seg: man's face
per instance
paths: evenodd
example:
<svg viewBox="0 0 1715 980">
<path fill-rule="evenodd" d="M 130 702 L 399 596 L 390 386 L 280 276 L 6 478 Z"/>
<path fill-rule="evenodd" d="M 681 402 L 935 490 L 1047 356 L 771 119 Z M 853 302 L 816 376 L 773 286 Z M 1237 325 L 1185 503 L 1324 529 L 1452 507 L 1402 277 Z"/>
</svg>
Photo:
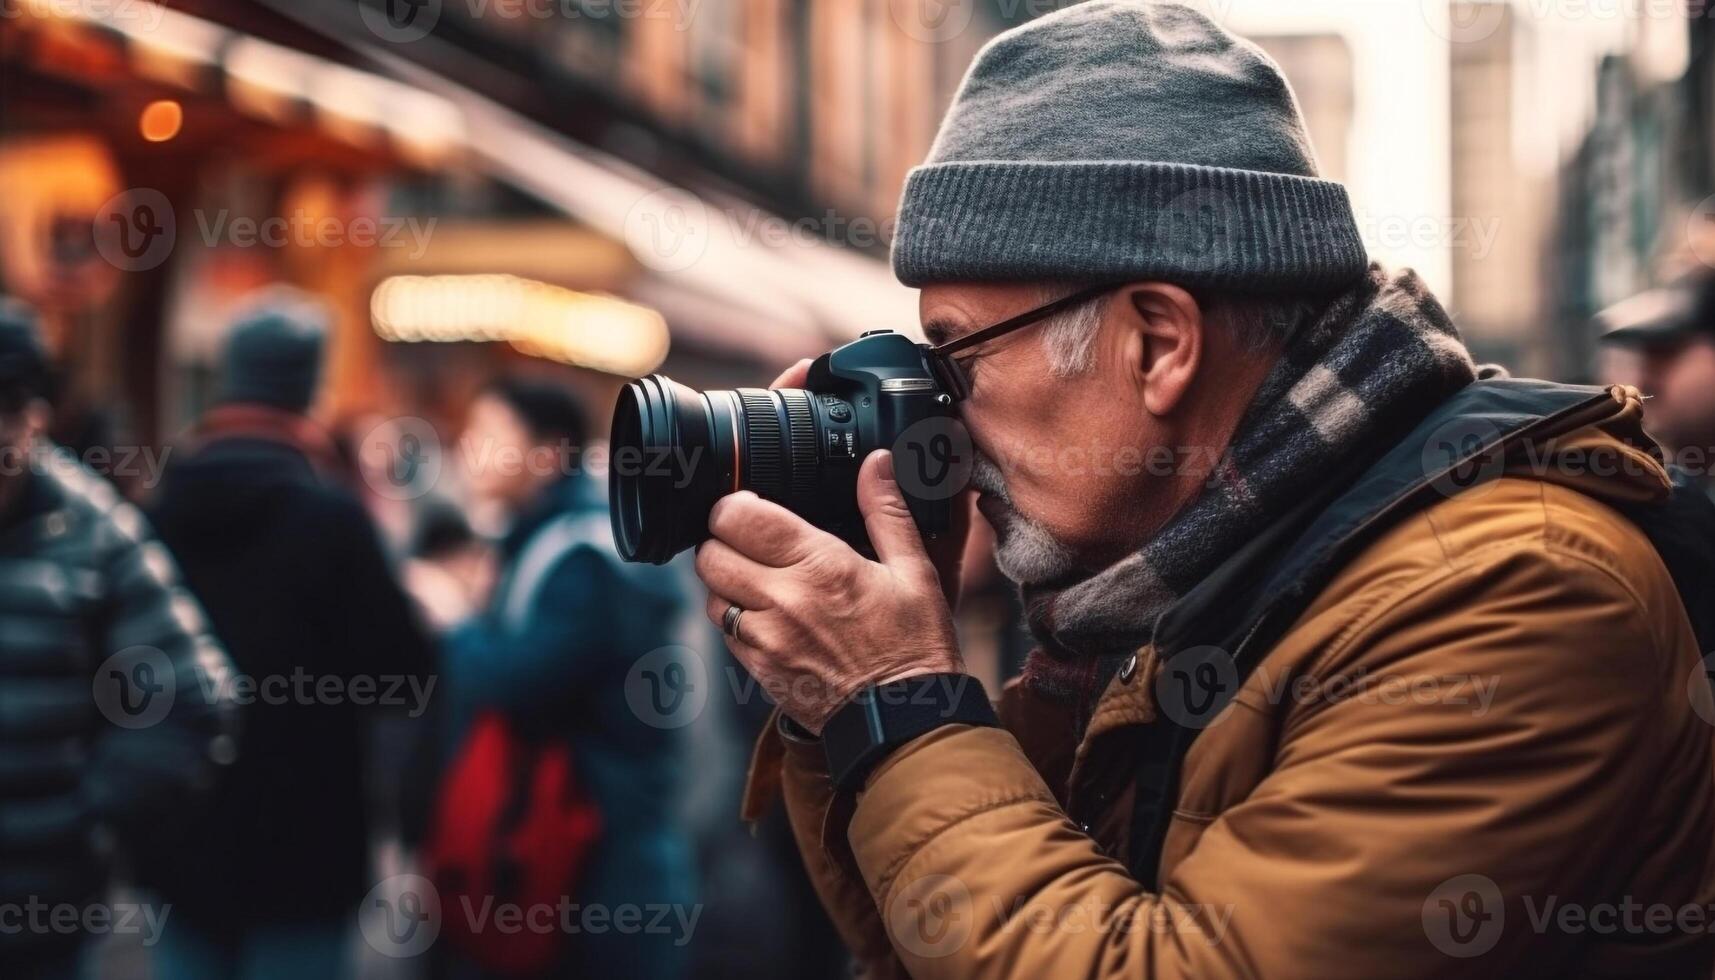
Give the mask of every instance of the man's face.
<svg viewBox="0 0 1715 980">
<path fill-rule="evenodd" d="M 461 439 L 461 458 L 466 462 L 469 485 L 473 494 L 482 501 L 499 505 L 514 512 L 528 503 L 545 480 L 536 472 L 541 468 L 539 448 L 523 418 L 503 400 L 484 393 L 472 403 Z"/>
<path fill-rule="evenodd" d="M 1672 450 L 1696 446 L 1707 452 L 1715 443 L 1715 336 L 1703 334 L 1679 343 L 1650 348 L 1643 351 L 1641 387 L 1645 394 L 1653 396 L 1645 405 L 1645 427 Z"/>
<path fill-rule="evenodd" d="M 967 364 L 972 392 L 959 408 L 979 454 L 972 479 L 979 493 L 978 508 L 996 531 L 996 557 L 1003 573 L 1021 584 L 1049 582 L 1080 568 L 1102 567 L 1137 545 L 1119 529 L 1137 526 L 1147 447 L 1164 443 L 1165 435 L 1142 404 L 1138 388 L 1103 328 L 1097 335 L 1095 365 L 1083 373 L 1059 376 L 1051 368 L 1041 323 L 977 348 L 978 356 Z M 920 315 L 930 343 L 942 343 L 1041 305 L 1049 298 L 1038 285 L 1010 284 L 933 284 L 920 292 Z M 1101 308 L 1115 300 L 1111 294 L 1089 301 Z"/>
</svg>

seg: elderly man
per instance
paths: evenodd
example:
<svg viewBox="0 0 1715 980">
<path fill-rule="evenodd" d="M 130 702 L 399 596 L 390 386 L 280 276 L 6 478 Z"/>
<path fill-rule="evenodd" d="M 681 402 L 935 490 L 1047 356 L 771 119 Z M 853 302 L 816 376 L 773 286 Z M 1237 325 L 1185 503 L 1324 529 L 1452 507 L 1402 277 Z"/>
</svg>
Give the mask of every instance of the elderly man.
<svg viewBox="0 0 1715 980">
<path fill-rule="evenodd" d="M 893 252 L 899 278 L 921 289 L 922 326 L 932 342 L 959 341 L 980 509 L 997 530 L 999 566 L 1021 586 L 1038 648 L 995 712 L 963 667 L 944 588 L 957 570 L 917 536 L 885 451 L 865 460 L 857 490 L 876 560 L 748 492 L 718 503 L 697 565 L 734 652 L 780 700 L 781 716 L 752 763 L 750 814 L 780 790 L 820 894 L 870 975 L 927 978 L 1602 974 L 1708 976 L 1715 953 L 1707 926 L 1715 892 L 1710 696 L 1679 580 L 1656 548 L 1671 491 L 1634 391 L 1478 378 L 1452 323 L 1416 277 L 1368 265 L 1343 188 L 1319 179 L 1293 96 L 1261 51 L 1180 5 L 1091 0 L 1000 36 L 979 53 L 924 165 L 907 180 Z"/>
</svg>

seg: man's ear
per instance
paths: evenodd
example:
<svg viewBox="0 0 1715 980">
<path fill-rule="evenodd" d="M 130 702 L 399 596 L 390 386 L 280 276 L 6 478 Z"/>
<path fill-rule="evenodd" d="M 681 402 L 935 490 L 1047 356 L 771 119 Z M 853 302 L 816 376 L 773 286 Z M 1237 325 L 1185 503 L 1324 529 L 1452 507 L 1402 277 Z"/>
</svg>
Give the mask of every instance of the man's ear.
<svg viewBox="0 0 1715 980">
<path fill-rule="evenodd" d="M 1194 297 L 1184 289 L 1170 284 L 1149 282 L 1129 285 L 1120 292 L 1118 307 L 1126 322 L 1124 358 L 1142 394 L 1146 410 L 1157 416 L 1169 415 L 1184 399 L 1199 369 L 1204 348 L 1205 325 L 1200 307 Z"/>
</svg>

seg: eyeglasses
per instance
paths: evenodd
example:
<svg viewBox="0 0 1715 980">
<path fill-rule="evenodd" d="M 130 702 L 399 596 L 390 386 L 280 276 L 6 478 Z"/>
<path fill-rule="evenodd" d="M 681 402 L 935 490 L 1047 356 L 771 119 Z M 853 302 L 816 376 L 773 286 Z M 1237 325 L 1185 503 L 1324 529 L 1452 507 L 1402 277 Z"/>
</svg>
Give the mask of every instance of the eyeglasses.
<svg viewBox="0 0 1715 980">
<path fill-rule="evenodd" d="M 937 346 L 923 346 L 926 360 L 944 389 L 957 401 L 966 399 L 971 391 L 966 365 L 980 355 L 967 352 L 973 348 L 1047 319 L 1119 287 L 1119 283 L 1104 283 L 1087 287 L 1044 305 Z"/>
</svg>

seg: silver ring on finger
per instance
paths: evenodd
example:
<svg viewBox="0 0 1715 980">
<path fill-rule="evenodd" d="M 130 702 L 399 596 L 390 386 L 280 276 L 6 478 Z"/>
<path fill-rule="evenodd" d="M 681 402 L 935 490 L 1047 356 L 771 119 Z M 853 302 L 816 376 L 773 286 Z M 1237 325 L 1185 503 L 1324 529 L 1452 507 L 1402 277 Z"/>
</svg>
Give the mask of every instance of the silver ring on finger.
<svg viewBox="0 0 1715 980">
<path fill-rule="evenodd" d="M 734 640 L 740 640 L 739 632 L 740 620 L 745 610 L 736 604 L 730 604 L 722 617 L 721 627 L 723 632 Z"/>
</svg>

